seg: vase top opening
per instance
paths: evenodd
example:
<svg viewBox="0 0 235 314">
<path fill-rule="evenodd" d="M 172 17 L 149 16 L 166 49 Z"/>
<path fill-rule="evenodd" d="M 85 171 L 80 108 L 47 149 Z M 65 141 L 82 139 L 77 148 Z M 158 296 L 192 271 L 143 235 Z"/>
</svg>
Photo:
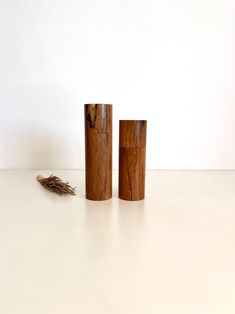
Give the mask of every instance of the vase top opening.
<svg viewBox="0 0 235 314">
<path fill-rule="evenodd" d="M 112 106 L 112 104 L 100 103 L 88 103 L 83 105 L 87 106 Z"/>
<path fill-rule="evenodd" d="M 147 120 L 143 120 L 142 118 L 141 120 L 135 119 L 137 120 L 133 119 L 121 119 L 118 121 L 123 122 L 121 121 L 128 122 L 147 122 Z"/>
</svg>

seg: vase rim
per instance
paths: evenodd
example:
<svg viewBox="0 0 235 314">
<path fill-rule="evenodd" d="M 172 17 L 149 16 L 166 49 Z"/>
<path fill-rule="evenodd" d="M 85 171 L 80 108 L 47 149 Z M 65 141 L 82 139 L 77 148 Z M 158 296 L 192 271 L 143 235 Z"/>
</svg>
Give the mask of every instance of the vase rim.
<svg viewBox="0 0 235 314">
<path fill-rule="evenodd" d="M 137 118 L 137 120 L 133 119 L 121 119 L 118 121 L 123 122 L 121 121 L 130 122 L 147 122 L 147 120 L 141 120 L 143 119 L 138 120 Z"/>
<path fill-rule="evenodd" d="M 87 103 L 83 105 L 86 105 L 84 106 L 93 105 L 101 105 L 108 106 L 112 106 L 112 104 L 100 103 Z"/>
</svg>

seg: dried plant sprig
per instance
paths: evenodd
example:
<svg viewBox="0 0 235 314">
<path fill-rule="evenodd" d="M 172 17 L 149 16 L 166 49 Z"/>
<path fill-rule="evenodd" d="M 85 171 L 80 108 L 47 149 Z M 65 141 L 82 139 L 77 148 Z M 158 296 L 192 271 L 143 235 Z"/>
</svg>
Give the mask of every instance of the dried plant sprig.
<svg viewBox="0 0 235 314">
<path fill-rule="evenodd" d="M 54 192 L 60 195 L 65 194 L 77 195 L 76 194 L 76 187 L 74 188 L 69 185 L 69 182 L 66 181 L 66 182 L 63 181 L 58 177 L 54 175 L 50 175 L 50 176 L 46 178 L 41 175 L 38 175 L 36 178 L 38 182 L 42 185 L 47 189 L 52 192 Z"/>
</svg>

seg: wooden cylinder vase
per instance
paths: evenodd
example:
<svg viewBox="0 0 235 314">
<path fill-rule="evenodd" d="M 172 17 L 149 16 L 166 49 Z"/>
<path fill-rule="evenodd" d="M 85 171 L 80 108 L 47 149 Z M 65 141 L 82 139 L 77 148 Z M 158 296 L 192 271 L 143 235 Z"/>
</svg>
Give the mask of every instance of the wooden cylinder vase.
<svg viewBox="0 0 235 314">
<path fill-rule="evenodd" d="M 85 166 L 86 194 L 86 198 L 90 200 L 99 201 L 106 200 L 112 197 L 112 105 L 108 104 L 84 104 L 85 122 Z"/>
<path fill-rule="evenodd" d="M 146 144 L 147 120 L 120 120 L 119 129 L 119 198 L 130 201 L 135 201 L 144 199 L 145 195 L 145 175 L 146 153 Z"/>
</svg>

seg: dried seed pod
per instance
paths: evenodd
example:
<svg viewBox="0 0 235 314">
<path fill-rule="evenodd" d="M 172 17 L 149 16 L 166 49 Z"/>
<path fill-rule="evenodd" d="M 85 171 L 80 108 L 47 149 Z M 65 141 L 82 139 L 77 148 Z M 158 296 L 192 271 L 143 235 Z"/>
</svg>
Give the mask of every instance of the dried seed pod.
<svg viewBox="0 0 235 314">
<path fill-rule="evenodd" d="M 54 192 L 60 195 L 65 194 L 77 195 L 76 194 L 76 188 L 71 187 L 67 181 L 65 182 L 60 179 L 60 178 L 54 175 L 50 175 L 50 176 L 46 178 L 41 175 L 38 175 L 36 178 L 39 183 L 47 189 L 52 192 Z"/>
</svg>

